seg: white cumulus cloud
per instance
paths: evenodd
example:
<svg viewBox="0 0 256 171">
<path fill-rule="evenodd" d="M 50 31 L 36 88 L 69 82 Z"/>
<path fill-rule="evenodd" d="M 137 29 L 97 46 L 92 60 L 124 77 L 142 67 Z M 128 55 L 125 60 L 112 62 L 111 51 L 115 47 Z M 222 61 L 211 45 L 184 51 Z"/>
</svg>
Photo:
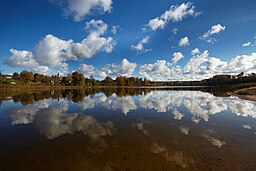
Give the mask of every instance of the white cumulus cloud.
<svg viewBox="0 0 256 171">
<path fill-rule="evenodd" d="M 151 51 L 151 49 L 147 49 L 143 46 L 146 44 L 150 42 L 149 41 L 150 37 L 148 36 L 144 37 L 137 45 L 131 45 L 132 50 L 138 51 L 136 52 L 139 53 L 147 52 Z"/>
<path fill-rule="evenodd" d="M 92 14 L 94 11 L 101 13 L 110 12 L 112 8 L 112 4 L 113 4 L 112 0 L 48 0 L 52 3 L 60 5 L 63 9 L 64 15 L 69 16 L 73 16 L 75 21 L 80 21 L 84 19 L 86 15 Z"/>
<path fill-rule="evenodd" d="M 107 76 L 110 76 L 115 79 L 116 77 L 121 76 L 131 77 L 134 73 L 137 66 L 137 64 L 135 63 L 130 62 L 126 59 L 123 59 L 120 64 L 112 63 L 113 64 L 108 64 L 100 68 L 95 68 L 94 66 L 85 64 L 81 64 L 79 68 L 78 67 L 78 71 L 84 74 L 87 78 L 91 76 L 92 75 L 97 77 L 104 78 Z"/>
<path fill-rule="evenodd" d="M 114 45 L 115 47 L 115 42 L 112 37 L 106 37 L 108 38 L 102 37 L 100 36 L 105 33 L 108 27 L 107 23 L 106 25 L 102 20 L 94 20 L 94 19 L 89 22 L 86 23 L 86 29 L 89 31 L 89 35 L 83 40 L 79 43 L 74 43 L 73 46 L 72 51 L 75 56 L 80 56 L 84 58 L 90 58 L 96 54 L 97 52 L 102 51 L 108 53 L 112 52 Z"/>
<path fill-rule="evenodd" d="M 12 54 L 6 62 L 5 60 L 5 64 L 6 64 L 13 67 L 19 67 L 23 68 L 30 69 L 35 72 L 38 72 L 44 74 L 49 74 L 50 72 L 50 70 L 48 66 L 41 66 L 34 58 L 32 52 L 27 51 L 23 50 L 24 51 L 20 50 L 10 49 L 10 53 Z"/>
<path fill-rule="evenodd" d="M 233 75 L 238 74 L 241 72 L 248 73 L 256 72 L 256 52 L 249 55 L 240 55 L 236 56 L 229 61 L 225 61 L 220 58 L 210 56 L 208 50 L 206 50 L 201 53 L 198 53 L 193 56 L 187 62 L 183 67 L 176 65 L 165 60 L 159 60 L 152 64 L 145 64 L 140 66 L 140 70 L 139 74 L 144 77 L 148 79 L 159 81 L 176 80 L 200 80 L 209 78 L 215 75 L 222 74 L 231 74 Z"/>
<path fill-rule="evenodd" d="M 136 63 L 132 63 L 127 60 L 128 59 L 123 59 L 120 64 L 114 64 L 116 63 L 106 65 L 105 67 L 101 68 L 99 72 L 99 76 L 110 76 L 114 78 L 116 78 L 118 76 L 124 76 L 129 77 L 133 76 L 133 74 L 137 66 L 137 64 Z"/>
<path fill-rule="evenodd" d="M 180 52 L 175 52 L 173 55 L 172 61 L 174 65 L 175 64 L 183 58 L 185 56 Z"/>
<path fill-rule="evenodd" d="M 49 34 L 35 46 L 35 48 L 33 51 L 33 55 L 36 61 L 41 64 L 43 65 L 50 66 L 55 66 L 59 64 L 61 62 L 65 61 L 69 59 L 76 60 L 77 58 L 72 52 L 72 47 L 73 41 L 71 40 L 67 40 L 69 41 L 62 40 L 50 34 Z"/>
<path fill-rule="evenodd" d="M 163 29 L 170 21 L 175 22 L 181 21 L 188 16 L 197 16 L 199 13 L 195 11 L 195 6 L 190 2 L 186 3 L 182 3 L 181 5 L 172 5 L 169 10 L 165 11 L 161 16 L 153 19 L 149 21 L 147 25 L 150 29 L 154 31 L 160 28 Z"/>
<path fill-rule="evenodd" d="M 77 60 L 82 59 L 89 58 L 93 57 L 96 53 L 100 52 L 104 52 L 108 53 L 112 52 L 114 45 L 115 47 L 115 42 L 112 37 L 101 37 L 108 29 L 108 25 L 101 20 L 94 20 L 94 19 L 86 23 L 86 29 L 88 32 L 88 36 L 84 39 L 81 42 L 77 43 L 72 40 L 63 40 L 54 36 L 50 34 L 45 36 L 45 38 L 41 40 L 36 44 L 34 49 L 32 52 L 28 51 L 19 51 L 12 48 L 10 51 L 12 55 L 10 57 L 5 63 L 10 66 L 23 68 L 27 68 L 35 71 L 39 68 L 45 72 L 48 70 L 47 67 L 59 67 L 67 71 L 67 66 L 64 66 L 67 61 L 72 60 Z"/>
<path fill-rule="evenodd" d="M 196 48 L 191 51 L 191 55 L 195 55 L 200 53 L 200 50 L 197 48 Z"/>
<path fill-rule="evenodd" d="M 141 66 L 140 67 L 140 75 L 148 79 L 153 80 L 158 80 L 156 81 L 163 80 L 168 80 L 169 77 L 170 79 L 170 70 L 169 65 L 171 64 L 164 60 L 158 60 L 153 64 L 145 64 Z"/>
<path fill-rule="evenodd" d="M 87 78 L 91 78 L 89 77 L 95 75 L 95 70 L 94 66 L 85 64 L 81 64 L 79 68 L 78 67 L 78 72 L 80 72 Z"/>
<path fill-rule="evenodd" d="M 213 25 L 210 30 L 209 30 L 200 37 L 200 39 L 201 39 L 207 42 L 212 43 L 216 42 L 216 39 L 212 37 L 212 35 L 217 34 L 218 34 L 222 31 L 224 31 L 226 27 L 221 25 L 222 24 L 215 24 L 217 25 Z"/>
<path fill-rule="evenodd" d="M 183 37 L 185 38 L 181 38 L 181 40 L 179 42 L 179 46 L 188 46 L 189 44 L 189 38 L 187 37 Z"/>
</svg>

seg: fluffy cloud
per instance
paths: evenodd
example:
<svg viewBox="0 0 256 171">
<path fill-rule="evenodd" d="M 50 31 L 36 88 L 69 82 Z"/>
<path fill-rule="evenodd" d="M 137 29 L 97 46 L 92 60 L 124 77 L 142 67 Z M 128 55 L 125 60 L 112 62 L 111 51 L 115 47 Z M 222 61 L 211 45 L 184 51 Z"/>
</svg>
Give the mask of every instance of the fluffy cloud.
<svg viewBox="0 0 256 171">
<path fill-rule="evenodd" d="M 208 59 L 208 69 L 213 72 L 216 73 L 220 72 L 218 71 L 222 71 L 224 72 L 227 67 L 228 63 L 226 61 L 222 61 L 221 59 L 213 57 L 212 57 Z"/>
<path fill-rule="evenodd" d="M 10 49 L 10 52 L 12 55 L 5 63 L 11 66 L 15 67 L 30 68 L 30 67 L 34 68 L 38 67 L 38 63 L 37 62 L 33 57 L 33 56 L 32 52 L 26 51 L 25 50 L 21 51 L 13 49 Z"/>
<path fill-rule="evenodd" d="M 171 6 L 169 10 L 165 11 L 161 16 L 153 19 L 149 21 L 147 25 L 150 29 L 154 31 L 160 28 L 163 29 L 170 21 L 174 22 L 181 21 L 188 16 L 197 16 L 199 13 L 195 11 L 195 8 L 193 4 L 189 2 L 187 3 L 183 3 L 180 5 L 175 5 Z"/>
<path fill-rule="evenodd" d="M 151 49 L 147 49 L 143 46 L 148 43 L 149 43 L 149 38 L 150 40 L 149 36 L 144 37 L 137 45 L 131 45 L 132 50 L 134 50 L 138 52 L 136 53 L 141 53 L 151 51 Z"/>
<path fill-rule="evenodd" d="M 209 30 L 200 37 L 200 39 L 201 39 L 207 42 L 212 43 L 216 41 L 216 39 L 211 37 L 213 36 L 212 35 L 220 33 L 220 32 L 225 30 L 225 26 L 220 25 L 222 24 L 216 24 L 218 25 L 213 25 L 210 30 Z"/>
<path fill-rule="evenodd" d="M 79 72 L 83 73 L 86 78 L 88 78 L 92 75 L 95 75 L 95 70 L 94 66 L 91 65 L 81 64 L 79 68 L 78 67 L 78 72 Z"/>
<path fill-rule="evenodd" d="M 200 80 L 208 78 L 218 74 L 237 74 L 241 72 L 249 73 L 256 72 L 256 53 L 252 53 L 251 55 L 239 55 L 233 58 L 230 62 L 224 61 L 219 58 L 210 56 L 208 51 L 206 50 L 202 53 L 198 53 L 191 58 L 183 67 L 179 66 L 175 66 L 165 60 L 159 60 L 152 64 L 145 64 L 140 67 L 140 75 L 148 79 L 160 81 L 175 80 Z"/>
<path fill-rule="evenodd" d="M 185 56 L 180 52 L 176 52 L 173 54 L 172 63 L 175 64 Z"/>
<path fill-rule="evenodd" d="M 32 52 L 26 51 L 21 51 L 13 49 L 10 49 L 10 53 L 12 54 L 10 57 L 5 63 L 6 64 L 13 67 L 18 67 L 30 69 L 35 72 L 39 72 L 45 74 L 49 74 L 50 72 L 50 71 L 49 67 L 45 66 L 41 66 L 34 58 Z"/>
<path fill-rule="evenodd" d="M 113 49 L 115 42 L 112 37 L 101 37 L 101 35 L 105 33 L 108 27 L 102 20 L 94 20 L 94 19 L 86 23 L 86 29 L 89 33 L 87 37 L 81 41 L 82 42 L 77 43 L 72 40 L 63 40 L 56 37 L 50 34 L 36 44 L 35 48 L 32 52 L 26 51 L 20 51 L 12 49 L 10 51 L 12 55 L 5 63 L 11 66 L 31 69 L 34 71 L 39 68 L 47 70 L 47 67 L 51 66 L 63 68 L 65 62 L 71 60 L 75 60 L 93 57 L 97 52 L 103 52 L 110 53 Z"/>
<path fill-rule="evenodd" d="M 181 40 L 179 42 L 179 46 L 188 46 L 189 44 L 189 38 L 187 37 L 183 37 L 185 38 L 181 38 Z"/>
<path fill-rule="evenodd" d="M 68 74 L 69 67 L 68 63 L 60 63 L 57 68 L 58 71 L 57 72 L 62 76 Z"/>
<path fill-rule="evenodd" d="M 81 64 L 79 68 L 78 67 L 78 71 L 82 73 L 88 78 L 92 75 L 97 77 L 104 78 L 107 76 L 112 76 L 110 77 L 115 78 L 119 76 L 124 76 L 129 77 L 133 76 L 134 73 L 137 66 L 137 65 L 138 64 L 129 62 L 127 59 L 123 59 L 120 64 L 112 63 L 113 64 L 108 64 L 100 68 L 95 68 L 94 66 L 85 64 Z"/>
<path fill-rule="evenodd" d="M 52 35 L 48 35 L 42 40 L 37 44 L 33 52 L 34 59 L 39 63 L 43 65 L 50 66 L 55 66 L 64 61 L 71 60 L 77 60 L 79 57 L 84 58 L 90 58 L 100 51 L 107 52 L 107 53 L 111 52 L 115 43 L 111 37 L 105 38 L 100 36 L 107 30 L 108 26 L 107 24 L 100 20 L 94 20 L 94 19 L 86 23 L 86 29 L 89 33 L 88 36 L 79 43 L 76 43 L 71 40 L 63 40 L 56 37 Z"/>
<path fill-rule="evenodd" d="M 132 63 L 127 60 L 128 59 L 123 59 L 121 63 L 122 64 L 118 64 L 112 63 L 114 64 L 109 64 L 103 67 L 98 71 L 97 72 L 97 76 L 101 77 L 103 78 L 107 76 L 111 76 L 112 78 L 116 78 L 118 76 L 124 76 L 129 77 L 133 76 L 133 74 L 137 66 L 137 64 L 136 63 Z"/>
<path fill-rule="evenodd" d="M 191 55 L 195 55 L 200 53 L 200 50 L 197 48 L 195 48 L 195 49 L 191 51 Z"/>
<path fill-rule="evenodd" d="M 69 41 L 62 40 L 50 34 L 49 34 L 42 40 L 37 44 L 33 52 L 33 55 L 36 61 L 41 64 L 43 65 L 50 66 L 56 66 L 60 63 L 69 59 L 71 59 L 75 60 L 78 58 L 72 54 L 72 47 L 73 41 L 71 40 L 67 40 Z"/>
<path fill-rule="evenodd" d="M 256 70 L 256 53 L 252 53 L 251 55 L 239 55 L 233 58 L 230 63 L 228 67 L 228 71 L 226 72 L 232 73 L 246 72 L 245 73 L 251 72 L 255 72 Z"/>
<path fill-rule="evenodd" d="M 112 52 L 115 42 L 112 37 L 108 37 L 108 38 L 101 37 L 101 35 L 105 33 L 108 27 L 107 23 L 106 25 L 102 20 L 94 20 L 94 19 L 89 22 L 86 23 L 86 28 L 89 32 L 89 35 L 83 40 L 79 43 L 75 43 L 74 42 L 72 51 L 75 56 L 80 56 L 84 58 L 90 58 L 96 54 L 97 52 L 101 51 L 109 53 Z"/>
<path fill-rule="evenodd" d="M 64 15 L 68 16 L 72 15 L 73 16 L 75 21 L 81 21 L 87 15 L 92 13 L 93 12 L 97 11 L 102 13 L 103 12 L 110 12 L 112 7 L 112 0 L 50 0 L 50 2 L 56 4 L 60 5 L 63 9 L 64 13 Z"/>
<path fill-rule="evenodd" d="M 209 55 L 208 51 L 204 51 L 203 53 L 195 56 L 190 59 L 184 67 L 184 71 L 185 73 L 189 73 L 198 72 L 198 70 L 202 69 L 200 67 L 203 63 L 207 62 L 207 58 Z"/>
<path fill-rule="evenodd" d="M 153 80 L 168 80 L 166 79 L 170 78 L 170 70 L 169 65 L 171 64 L 164 60 L 157 60 L 156 63 L 152 64 L 145 64 L 141 66 L 140 67 L 140 75 L 148 79 Z"/>
</svg>

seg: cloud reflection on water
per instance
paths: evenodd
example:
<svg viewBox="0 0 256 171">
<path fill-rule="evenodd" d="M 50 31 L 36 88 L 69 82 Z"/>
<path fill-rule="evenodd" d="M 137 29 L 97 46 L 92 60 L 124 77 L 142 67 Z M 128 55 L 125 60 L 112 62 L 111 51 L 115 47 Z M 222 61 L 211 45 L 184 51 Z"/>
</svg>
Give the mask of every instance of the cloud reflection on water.
<svg viewBox="0 0 256 171">
<path fill-rule="evenodd" d="M 214 132 L 213 130 L 209 130 L 204 132 L 203 132 L 202 136 L 207 140 L 214 146 L 219 147 L 217 148 L 222 148 L 222 146 L 226 145 L 226 142 L 219 139 L 213 136 Z"/>
<path fill-rule="evenodd" d="M 97 139 L 101 137 L 101 136 L 112 135 L 112 131 L 113 126 L 112 122 L 109 122 L 102 124 L 100 122 L 96 121 L 96 119 L 91 116 L 84 115 L 80 115 L 76 113 L 70 114 L 64 113 L 57 109 L 46 109 L 48 110 L 43 110 L 38 113 L 35 117 L 34 122 L 36 126 L 40 131 L 42 133 L 47 136 L 48 139 L 52 139 L 61 136 L 59 135 L 68 134 L 66 133 L 72 134 L 75 132 L 82 132 L 83 134 L 88 136 L 93 139 Z"/>
<path fill-rule="evenodd" d="M 64 99 L 60 99 L 60 101 L 52 100 L 48 100 L 40 101 L 36 102 L 31 105 L 18 108 L 7 111 L 12 119 L 12 125 L 21 124 L 31 124 L 33 123 L 38 130 L 49 139 L 53 139 L 66 134 L 72 134 L 76 132 L 81 132 L 91 140 L 91 146 L 87 148 L 92 152 L 101 152 L 108 147 L 105 141 L 104 137 L 113 135 L 114 127 L 113 123 L 111 121 L 102 123 L 98 121 L 93 117 L 82 114 L 76 113 L 66 113 L 69 108 L 69 101 Z"/>
<path fill-rule="evenodd" d="M 194 160 L 187 157 L 182 153 L 184 152 L 172 150 L 166 150 L 168 149 L 165 146 L 157 144 L 159 143 L 154 142 L 151 147 L 151 152 L 159 155 L 166 159 L 167 161 L 176 163 L 177 164 L 181 167 L 184 168 L 188 168 L 189 164 L 191 164 L 195 161 Z"/>
<path fill-rule="evenodd" d="M 174 114 L 174 118 L 179 120 L 182 119 L 183 114 L 178 111 L 179 108 L 185 107 L 192 116 L 192 121 L 197 122 L 202 119 L 206 122 L 208 121 L 210 116 L 229 110 L 230 110 L 235 114 L 239 116 L 256 118 L 256 103 L 252 101 L 244 100 L 237 97 L 217 97 L 209 93 L 197 91 L 153 91 L 145 95 L 140 97 L 141 107 L 147 109 L 154 109 L 158 112 L 165 112 L 170 111 Z"/>
<path fill-rule="evenodd" d="M 152 109 L 158 112 L 170 112 L 173 114 L 173 118 L 177 120 L 182 120 L 185 116 L 182 111 L 189 112 L 191 115 L 191 120 L 197 124 L 200 120 L 208 121 L 211 115 L 214 115 L 229 110 L 238 116 L 249 117 L 256 118 L 256 108 L 255 102 L 245 100 L 235 97 L 217 97 L 209 93 L 197 91 L 152 91 L 146 95 L 130 96 L 131 95 L 119 97 L 114 92 L 111 96 L 107 96 L 103 93 L 99 93 L 92 96 L 87 96 L 81 101 L 77 103 L 72 103 L 68 99 L 61 98 L 58 100 L 49 99 L 35 102 L 31 105 L 26 106 L 10 110 L 8 113 L 12 120 L 12 124 L 27 124 L 34 123 L 42 133 L 51 139 L 59 136 L 63 134 L 78 132 L 79 131 L 92 138 L 109 135 L 111 134 L 109 127 L 112 123 L 107 126 L 96 121 L 93 117 L 82 114 L 76 114 L 81 112 L 80 110 L 76 113 L 67 114 L 71 105 L 79 106 L 82 111 L 94 108 L 100 105 L 108 109 L 115 110 L 120 110 L 124 115 L 134 110 L 141 109 Z M 144 126 L 145 123 L 141 122 L 132 125 L 147 134 L 148 133 Z M 218 144 L 217 139 L 206 134 L 203 136 L 214 144 Z M 180 127 L 181 133 L 187 135 L 190 128 Z M 244 128 L 250 128 L 245 126 L 244 126 Z M 221 144 L 222 140 L 218 142 Z M 216 145 L 220 147 L 223 145 Z"/>
<path fill-rule="evenodd" d="M 97 105 L 102 105 L 108 109 L 117 110 L 121 110 L 123 114 L 127 114 L 132 111 L 140 108 L 145 109 L 153 109 L 160 113 L 166 112 L 170 111 L 173 115 L 174 119 L 181 120 L 184 116 L 180 110 L 184 106 L 192 116 L 192 121 L 197 123 L 202 119 L 206 122 L 208 121 L 210 116 L 229 110 L 230 110 L 235 114 L 239 116 L 256 118 L 256 103 L 251 101 L 241 99 L 237 97 L 217 97 L 209 93 L 197 91 L 152 91 L 146 95 L 132 96 L 128 95 L 123 97 L 118 97 L 115 93 L 108 97 L 103 93 L 99 93 L 92 97 L 88 96 L 84 98 L 84 100 L 78 103 L 80 107 L 84 110 L 93 108 Z"/>
<path fill-rule="evenodd" d="M 115 92 L 111 96 L 107 96 L 103 93 L 98 93 L 94 95 L 85 96 L 82 100 L 75 103 L 82 110 L 92 109 L 97 107 L 99 105 L 112 110 L 116 111 L 120 110 L 125 115 L 132 111 L 139 109 L 151 109 L 155 110 L 160 113 L 169 112 L 173 114 L 173 118 L 177 120 L 181 120 L 185 117 L 183 109 L 186 109 L 185 113 L 189 112 L 192 116 L 191 120 L 197 124 L 200 120 L 208 121 L 211 115 L 214 115 L 229 110 L 235 114 L 239 116 L 256 118 L 256 103 L 252 101 L 244 100 L 237 97 L 217 97 L 211 94 L 206 92 L 196 91 L 152 91 L 144 95 L 133 96 L 129 95 L 123 96 L 118 96 Z M 31 109 L 25 106 L 24 108 L 19 110 L 20 115 L 23 115 L 24 111 L 28 115 L 26 121 L 25 117 L 23 122 L 29 123 L 29 117 L 35 113 L 38 109 Z M 52 100 L 48 99 L 46 100 L 34 102 L 31 106 L 35 108 L 47 108 Z M 59 98 L 58 108 L 65 112 L 68 108 L 70 101 L 64 98 Z"/>
</svg>

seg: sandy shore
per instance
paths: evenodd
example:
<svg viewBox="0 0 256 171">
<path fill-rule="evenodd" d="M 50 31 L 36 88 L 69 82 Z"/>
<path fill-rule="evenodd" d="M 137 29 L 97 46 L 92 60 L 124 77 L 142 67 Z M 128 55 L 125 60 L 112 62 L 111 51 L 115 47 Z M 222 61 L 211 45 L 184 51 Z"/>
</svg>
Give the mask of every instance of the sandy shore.
<svg viewBox="0 0 256 171">
<path fill-rule="evenodd" d="M 236 90 L 234 91 L 232 95 L 238 96 L 239 97 L 243 99 L 249 100 L 256 101 L 256 87 L 250 87 L 252 88 L 247 88 Z"/>
</svg>

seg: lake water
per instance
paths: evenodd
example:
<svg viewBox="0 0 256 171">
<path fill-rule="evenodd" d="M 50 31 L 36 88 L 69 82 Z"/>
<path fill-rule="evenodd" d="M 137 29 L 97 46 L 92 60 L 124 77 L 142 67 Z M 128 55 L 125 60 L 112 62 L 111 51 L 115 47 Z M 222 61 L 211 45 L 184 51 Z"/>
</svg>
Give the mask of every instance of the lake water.
<svg viewBox="0 0 256 171">
<path fill-rule="evenodd" d="M 120 89 L 116 90 L 76 90 L 54 91 L 27 93 L 29 92 L 11 93 L 1 97 L 0 105 L 0 170 L 125 170 L 236 170 L 255 170 L 256 166 L 256 103 L 251 101 L 243 100 L 237 97 L 217 97 L 210 93 L 201 91 L 154 90 L 144 89 Z"/>
</svg>

